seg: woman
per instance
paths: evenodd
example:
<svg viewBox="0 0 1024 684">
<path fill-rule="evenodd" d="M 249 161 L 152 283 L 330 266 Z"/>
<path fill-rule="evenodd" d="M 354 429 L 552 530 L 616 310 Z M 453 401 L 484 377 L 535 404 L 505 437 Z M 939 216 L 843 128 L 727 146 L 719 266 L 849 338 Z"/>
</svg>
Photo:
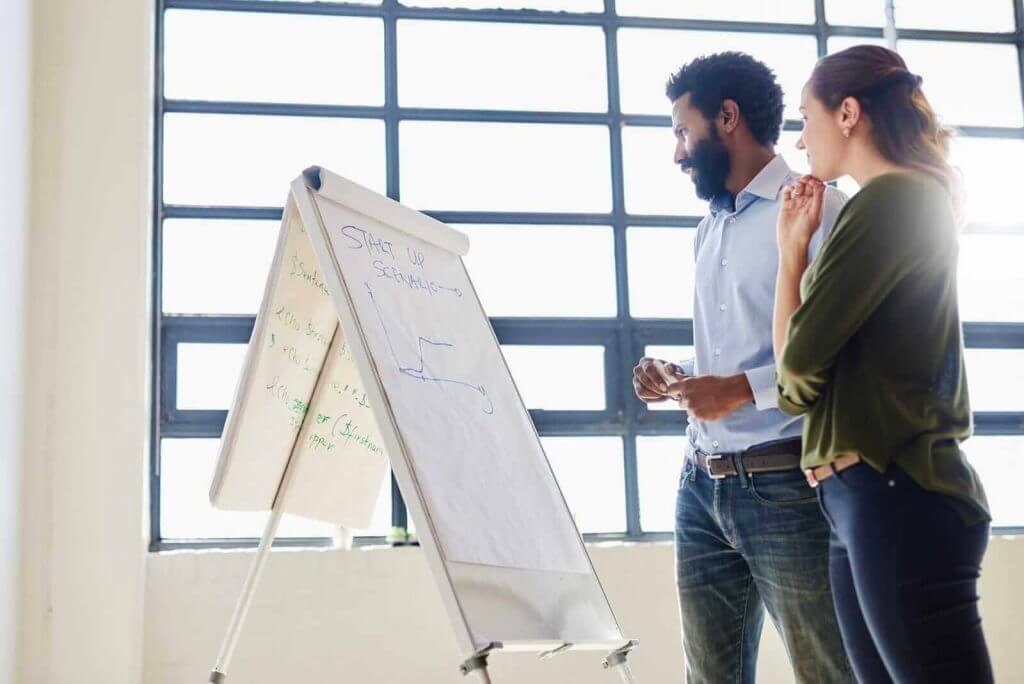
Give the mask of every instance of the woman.
<svg viewBox="0 0 1024 684">
<path fill-rule="evenodd" d="M 958 445 L 971 434 L 971 421 L 956 292 L 958 182 L 947 160 L 949 133 L 941 127 L 921 90 L 921 79 L 908 71 L 900 55 L 879 46 L 857 46 L 819 60 L 801 95 L 804 128 L 798 147 L 808 152 L 812 173 L 784 191 L 777 227 L 780 255 L 775 308 L 774 335 L 781 409 L 793 415 L 805 414 L 803 467 L 830 524 L 830 577 L 844 644 L 860 682 L 939 682 L 983 684 L 993 679 L 977 606 L 977 582 L 991 521 L 983 488 Z M 848 174 L 863 188 L 843 209 L 814 263 L 807 266 L 807 245 L 820 220 L 823 183 Z"/>
</svg>

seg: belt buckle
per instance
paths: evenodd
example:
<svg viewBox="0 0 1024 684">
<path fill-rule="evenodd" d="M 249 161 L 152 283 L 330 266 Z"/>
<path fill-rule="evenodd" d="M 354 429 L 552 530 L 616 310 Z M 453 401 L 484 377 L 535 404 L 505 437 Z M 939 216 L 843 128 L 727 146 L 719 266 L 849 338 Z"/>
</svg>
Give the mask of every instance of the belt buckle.
<svg viewBox="0 0 1024 684">
<path fill-rule="evenodd" d="M 711 465 L 712 461 L 722 460 L 726 457 L 722 454 L 708 454 L 705 458 L 707 473 L 710 479 L 715 480 L 726 479 L 726 474 L 722 473 L 717 475 L 713 473 Z"/>
</svg>

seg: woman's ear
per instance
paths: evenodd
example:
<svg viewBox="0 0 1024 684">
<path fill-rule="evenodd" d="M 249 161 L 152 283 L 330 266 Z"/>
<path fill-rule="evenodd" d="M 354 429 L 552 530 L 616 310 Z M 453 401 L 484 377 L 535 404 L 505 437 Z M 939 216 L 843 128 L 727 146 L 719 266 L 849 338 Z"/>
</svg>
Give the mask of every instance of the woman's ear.
<svg viewBox="0 0 1024 684">
<path fill-rule="evenodd" d="M 862 112 L 860 103 L 855 97 L 846 97 L 840 104 L 838 111 L 838 123 L 845 137 L 849 137 L 852 133 L 853 129 L 857 126 L 861 119 Z"/>
</svg>

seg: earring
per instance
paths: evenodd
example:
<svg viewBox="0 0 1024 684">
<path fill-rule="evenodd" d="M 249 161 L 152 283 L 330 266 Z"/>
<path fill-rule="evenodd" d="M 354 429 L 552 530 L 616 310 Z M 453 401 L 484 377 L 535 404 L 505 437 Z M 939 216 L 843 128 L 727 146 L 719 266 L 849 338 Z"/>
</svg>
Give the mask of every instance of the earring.
<svg viewBox="0 0 1024 684">
<path fill-rule="evenodd" d="M 843 129 L 843 136 L 849 138 L 851 133 L 851 128 L 848 127 Z"/>
</svg>

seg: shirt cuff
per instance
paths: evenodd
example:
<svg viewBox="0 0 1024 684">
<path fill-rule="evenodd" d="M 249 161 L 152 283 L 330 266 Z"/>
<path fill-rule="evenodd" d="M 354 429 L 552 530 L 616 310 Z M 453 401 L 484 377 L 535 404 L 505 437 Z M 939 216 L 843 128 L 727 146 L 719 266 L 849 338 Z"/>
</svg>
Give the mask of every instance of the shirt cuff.
<svg viewBox="0 0 1024 684">
<path fill-rule="evenodd" d="M 779 407 L 778 398 L 777 379 L 776 368 L 774 364 L 744 371 L 752 391 L 754 404 L 757 409 L 761 411 Z"/>
<path fill-rule="evenodd" d="M 683 373 L 689 377 L 695 377 L 695 359 L 691 358 L 681 361 L 677 362 L 676 364 L 683 372 Z"/>
</svg>

